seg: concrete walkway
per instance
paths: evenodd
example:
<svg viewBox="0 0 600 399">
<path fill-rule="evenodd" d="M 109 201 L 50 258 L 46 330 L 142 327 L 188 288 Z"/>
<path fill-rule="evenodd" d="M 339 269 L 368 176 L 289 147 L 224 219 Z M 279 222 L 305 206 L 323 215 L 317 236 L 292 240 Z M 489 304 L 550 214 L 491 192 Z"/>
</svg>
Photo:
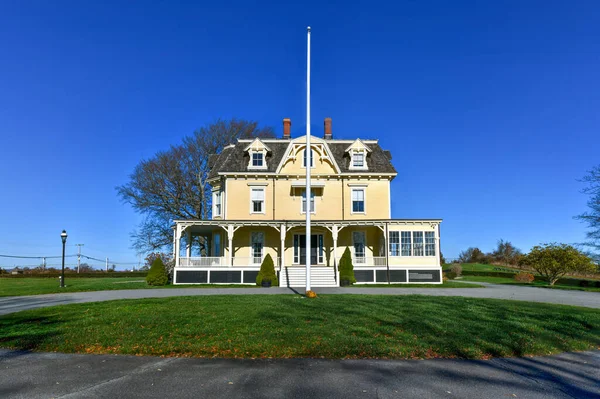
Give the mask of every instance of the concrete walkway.
<svg viewBox="0 0 600 399">
<path fill-rule="evenodd" d="M 447 359 L 404 361 L 295 359 L 265 360 L 250 360 L 163 358 L 110 355 L 83 355 L 25 352 L 0 350 L 0 398 L 255 398 L 500 398 L 600 398 L 600 351 L 577 353 L 565 353 L 557 356 L 480 361 Z"/>
<path fill-rule="evenodd" d="M 479 283 L 487 288 L 319 288 L 313 289 L 320 294 L 361 294 L 384 295 L 409 295 L 458 296 L 476 298 L 490 298 L 516 300 L 580 306 L 594 308 L 600 308 L 600 293 L 596 292 L 572 291 L 520 286 Z M 0 315 L 31 309 L 66 304 L 105 301 L 121 299 L 158 298 L 180 296 L 225 295 L 298 294 L 303 293 L 303 289 L 273 288 L 174 288 L 172 289 L 147 289 L 102 291 L 8 297 L 0 297 Z"/>
</svg>

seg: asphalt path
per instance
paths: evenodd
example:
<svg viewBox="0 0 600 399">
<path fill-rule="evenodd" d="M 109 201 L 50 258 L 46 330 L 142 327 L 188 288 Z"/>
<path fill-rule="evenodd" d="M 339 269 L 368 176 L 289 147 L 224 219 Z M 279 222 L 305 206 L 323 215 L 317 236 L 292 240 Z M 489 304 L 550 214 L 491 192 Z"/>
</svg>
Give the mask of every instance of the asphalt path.
<svg viewBox="0 0 600 399">
<path fill-rule="evenodd" d="M 0 350 L 0 398 L 265 398 L 488 398 L 600 398 L 600 351 L 561 354 L 556 356 L 483 360 L 462 360 L 444 359 L 403 361 L 298 359 L 258 360 L 167 358 L 112 355 L 92 355 L 41 353 Z"/>
</svg>

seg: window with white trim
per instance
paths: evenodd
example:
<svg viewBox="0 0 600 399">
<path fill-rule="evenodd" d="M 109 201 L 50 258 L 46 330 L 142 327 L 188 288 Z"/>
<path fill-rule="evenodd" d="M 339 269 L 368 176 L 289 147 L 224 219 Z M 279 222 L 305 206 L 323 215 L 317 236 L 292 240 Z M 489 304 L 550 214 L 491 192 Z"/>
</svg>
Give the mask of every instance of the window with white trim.
<svg viewBox="0 0 600 399">
<path fill-rule="evenodd" d="M 251 232 L 251 250 L 252 264 L 261 264 L 263 256 L 264 238 L 264 232 Z"/>
<path fill-rule="evenodd" d="M 303 152 L 303 163 L 302 165 L 305 169 L 307 162 L 307 151 L 306 148 Z M 310 152 L 310 166 L 311 168 L 314 167 L 314 152 L 312 149 Z"/>
<path fill-rule="evenodd" d="M 262 167 L 264 164 L 264 154 L 261 152 L 256 152 L 252 153 L 252 166 L 257 167 Z"/>
<path fill-rule="evenodd" d="M 365 213 L 365 189 L 363 188 L 354 188 L 356 189 L 352 189 L 352 213 Z"/>
<path fill-rule="evenodd" d="M 402 231 L 401 234 L 401 256 L 411 256 L 412 252 L 411 250 L 412 248 L 411 232 L 409 231 Z"/>
<path fill-rule="evenodd" d="M 213 216 L 221 216 L 222 208 L 222 193 L 220 190 L 218 191 L 213 192 Z"/>
<path fill-rule="evenodd" d="M 265 156 L 266 156 L 266 151 L 264 150 L 250 150 L 249 153 L 250 158 L 248 168 L 251 169 L 265 169 L 267 168 Z"/>
<path fill-rule="evenodd" d="M 352 166 L 356 168 L 363 168 L 365 163 L 364 162 L 365 158 L 365 154 L 361 152 L 357 152 L 353 154 L 352 159 Z"/>
<path fill-rule="evenodd" d="M 436 247 L 435 232 L 425 232 L 425 255 L 428 256 L 435 256 L 436 254 Z"/>
<path fill-rule="evenodd" d="M 413 234 L 413 256 L 422 256 L 424 255 L 423 238 L 423 232 L 421 231 L 414 231 Z"/>
<path fill-rule="evenodd" d="M 306 213 L 307 206 L 306 201 L 307 201 L 306 196 L 306 189 L 302 189 L 302 198 L 301 213 Z M 315 192 L 312 188 L 311 190 L 310 201 L 310 209 L 311 213 L 315 213 L 316 212 L 315 207 Z"/>
<path fill-rule="evenodd" d="M 400 232 L 398 231 L 390 231 L 389 234 L 389 255 L 392 256 L 400 256 Z"/>
<path fill-rule="evenodd" d="M 265 192 L 264 188 L 259 188 L 251 187 L 251 196 L 250 213 L 265 213 Z"/>
</svg>

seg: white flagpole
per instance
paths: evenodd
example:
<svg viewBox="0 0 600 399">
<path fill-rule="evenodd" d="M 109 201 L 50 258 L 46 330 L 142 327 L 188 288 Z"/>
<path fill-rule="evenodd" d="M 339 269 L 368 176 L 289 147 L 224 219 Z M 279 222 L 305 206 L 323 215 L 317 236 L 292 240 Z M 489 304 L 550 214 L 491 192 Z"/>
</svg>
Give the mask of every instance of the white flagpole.
<svg viewBox="0 0 600 399">
<path fill-rule="evenodd" d="M 311 176 L 312 154 L 310 140 L 311 136 L 310 121 L 310 44 L 311 30 L 310 25 L 307 29 L 307 95 L 306 99 L 307 103 L 306 118 L 306 186 L 305 190 L 306 206 L 306 237 L 305 241 L 306 245 L 306 291 L 311 291 L 311 182 L 310 180 Z"/>
</svg>

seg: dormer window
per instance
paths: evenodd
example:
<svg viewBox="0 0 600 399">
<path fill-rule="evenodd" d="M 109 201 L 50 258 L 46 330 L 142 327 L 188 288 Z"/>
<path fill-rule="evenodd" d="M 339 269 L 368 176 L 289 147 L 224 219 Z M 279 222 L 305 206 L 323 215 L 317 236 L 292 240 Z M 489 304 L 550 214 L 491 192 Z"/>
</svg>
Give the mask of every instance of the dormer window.
<svg viewBox="0 0 600 399">
<path fill-rule="evenodd" d="M 252 155 L 252 167 L 257 167 L 259 168 L 264 166 L 264 153 L 262 152 L 253 152 Z"/>
<path fill-rule="evenodd" d="M 355 152 L 352 157 L 352 167 L 357 168 L 364 168 L 365 166 L 365 154 L 361 152 Z"/>
<path fill-rule="evenodd" d="M 367 157 L 368 153 L 372 150 L 367 146 L 359 139 L 358 139 L 353 143 L 346 149 L 346 153 L 349 155 L 350 161 L 349 165 L 349 169 L 354 170 L 368 170 Z"/>
<path fill-rule="evenodd" d="M 267 170 L 267 160 L 266 158 L 267 154 L 271 150 L 258 138 L 257 138 L 245 148 L 245 151 L 248 151 L 249 158 L 248 167 L 249 170 Z"/>
</svg>

